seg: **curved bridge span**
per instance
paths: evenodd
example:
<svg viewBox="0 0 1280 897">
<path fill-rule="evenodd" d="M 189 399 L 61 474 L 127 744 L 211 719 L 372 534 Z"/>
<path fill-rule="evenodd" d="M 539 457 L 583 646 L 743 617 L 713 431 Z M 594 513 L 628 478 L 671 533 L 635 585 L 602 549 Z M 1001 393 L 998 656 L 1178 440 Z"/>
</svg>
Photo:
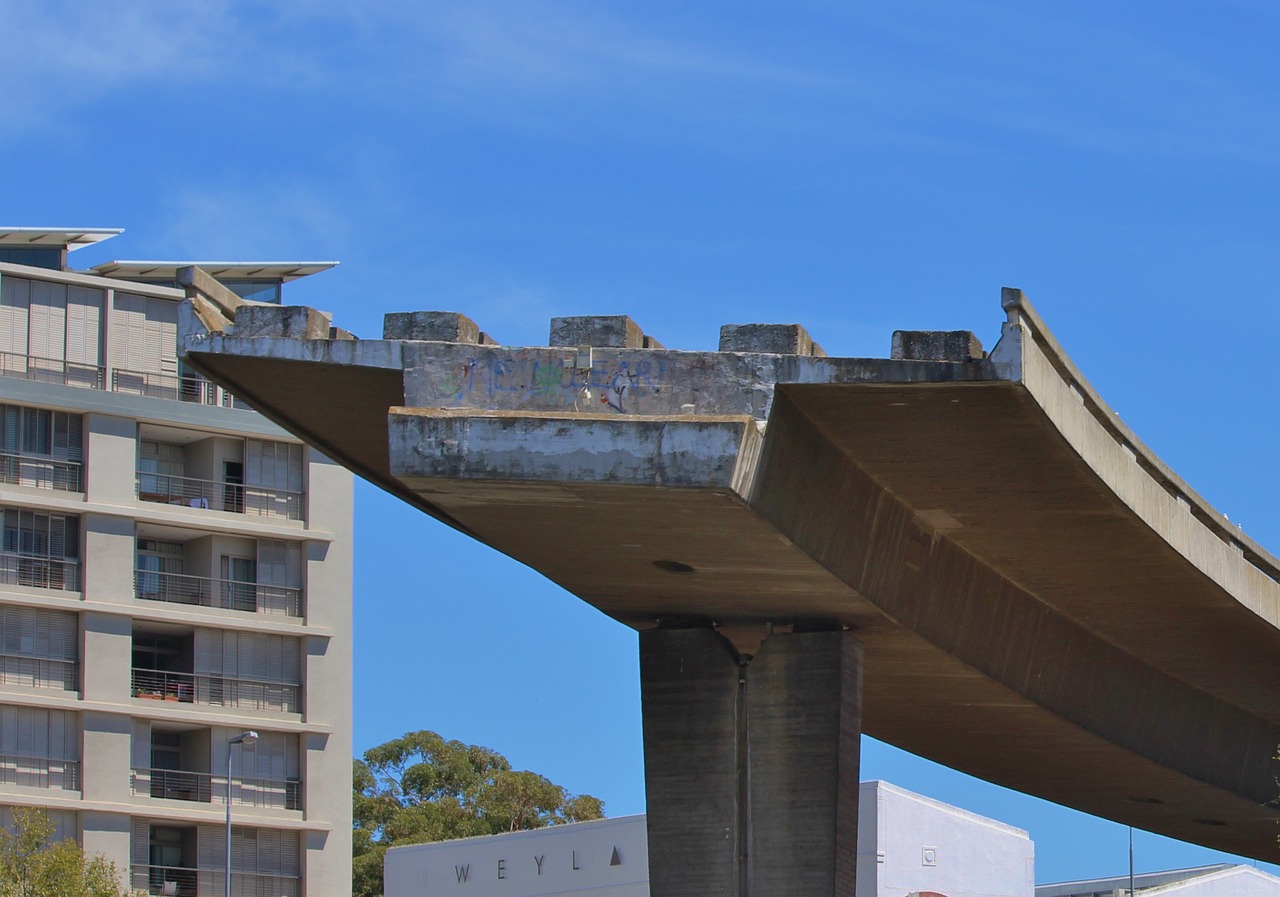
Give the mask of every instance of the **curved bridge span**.
<svg viewBox="0 0 1280 897">
<path fill-rule="evenodd" d="M 1267 860 L 1276 854 L 1275 762 L 1280 723 L 1280 562 L 1227 522 L 1141 444 L 1084 380 L 1019 290 L 1003 290 L 1003 337 L 987 354 L 968 333 L 899 332 L 889 359 L 829 358 L 795 325 L 725 326 L 718 353 L 665 350 L 626 318 L 554 319 L 551 347 L 498 347 L 460 314 L 390 314 L 384 340 L 351 340 L 313 310 L 249 305 L 223 293 L 193 271 L 182 324 L 188 361 L 308 442 L 404 500 L 541 572 L 640 633 L 653 894 L 852 894 L 858 731 L 996 783 L 1172 837 Z"/>
</svg>

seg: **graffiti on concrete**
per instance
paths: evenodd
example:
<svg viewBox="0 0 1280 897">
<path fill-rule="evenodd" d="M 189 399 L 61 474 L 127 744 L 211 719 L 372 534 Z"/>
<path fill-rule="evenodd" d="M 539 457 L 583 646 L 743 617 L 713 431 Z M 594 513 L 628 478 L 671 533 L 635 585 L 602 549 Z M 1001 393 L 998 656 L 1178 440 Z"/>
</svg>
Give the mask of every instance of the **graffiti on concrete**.
<svg viewBox="0 0 1280 897">
<path fill-rule="evenodd" d="M 644 358 L 621 358 L 595 361 L 590 369 L 577 369 L 566 365 L 562 356 L 532 349 L 528 352 L 475 355 L 443 366 L 435 372 L 430 388 L 439 401 L 464 405 L 558 410 L 564 408 L 586 410 L 582 398 L 589 393 L 592 406 L 620 413 L 644 413 L 646 400 L 663 395 L 668 366 L 663 360 Z"/>
</svg>

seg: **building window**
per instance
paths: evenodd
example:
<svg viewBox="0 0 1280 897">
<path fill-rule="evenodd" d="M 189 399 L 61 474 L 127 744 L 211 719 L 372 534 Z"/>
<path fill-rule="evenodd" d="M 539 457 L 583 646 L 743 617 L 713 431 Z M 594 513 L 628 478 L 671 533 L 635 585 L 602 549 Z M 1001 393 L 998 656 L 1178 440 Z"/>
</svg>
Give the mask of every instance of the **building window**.
<svg viewBox="0 0 1280 897">
<path fill-rule="evenodd" d="M 0 247 L 0 262 L 10 263 L 55 270 L 61 270 L 63 266 L 63 249 L 60 245 L 56 247 Z"/>
<path fill-rule="evenodd" d="M 0 404 L 0 482 L 75 492 L 83 491 L 82 474 L 83 440 L 81 415 L 65 412 Z"/>
<path fill-rule="evenodd" d="M 28 586 L 76 591 L 80 589 L 79 564 L 79 521 L 77 516 L 47 513 L 10 508 L 3 511 L 3 539 L 0 550 L 0 582 Z"/>
</svg>

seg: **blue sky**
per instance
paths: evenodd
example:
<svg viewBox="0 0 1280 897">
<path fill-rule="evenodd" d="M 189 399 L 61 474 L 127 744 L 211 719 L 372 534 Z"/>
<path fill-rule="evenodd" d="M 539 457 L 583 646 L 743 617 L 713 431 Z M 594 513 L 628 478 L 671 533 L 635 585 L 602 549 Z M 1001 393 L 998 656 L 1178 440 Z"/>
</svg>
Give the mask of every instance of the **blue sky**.
<svg viewBox="0 0 1280 897">
<path fill-rule="evenodd" d="M 545 344 L 551 315 L 627 313 L 671 348 L 714 349 L 720 323 L 800 321 L 832 355 L 886 355 L 893 329 L 974 329 L 989 348 L 998 334 L 1000 286 L 1024 288 L 1080 368 L 1137 433 L 1190 484 L 1266 546 L 1277 547 L 1276 260 L 1280 117 L 1274 44 L 1280 9 L 1263 2 L 886 3 L 620 2 L 282 2 L 0 0 L 0 48 L 8 86 L 0 96 L 0 224 L 126 227 L 126 235 L 71 257 L 78 267 L 116 258 L 341 259 L 341 267 L 288 289 L 288 299 L 332 311 L 338 324 L 376 338 L 385 311 L 462 310 L 504 344 Z M 515 563 L 472 544 L 366 486 L 358 487 L 355 740 L 360 750 L 416 727 L 487 745 L 622 814 L 643 811 L 635 636 Z M 1118 873 L 1127 868 L 1127 830 L 973 781 L 874 743 L 865 745 L 863 772 L 1029 829 L 1037 844 L 1039 881 Z M 1139 870 L 1214 861 L 1207 852 L 1137 833 Z"/>
</svg>

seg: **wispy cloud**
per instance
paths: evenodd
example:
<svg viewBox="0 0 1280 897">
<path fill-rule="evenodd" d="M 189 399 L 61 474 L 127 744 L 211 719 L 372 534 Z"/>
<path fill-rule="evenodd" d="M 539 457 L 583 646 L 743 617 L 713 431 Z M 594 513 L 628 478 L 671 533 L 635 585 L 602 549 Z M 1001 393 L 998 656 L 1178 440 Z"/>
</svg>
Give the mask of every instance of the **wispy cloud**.
<svg viewBox="0 0 1280 897">
<path fill-rule="evenodd" d="M 250 184 L 234 177 L 222 182 L 207 182 L 178 190 L 163 221 L 158 224 L 156 239 L 147 241 L 160 251 L 180 257 L 223 260 L 276 258 L 288 261 L 323 254 L 332 257 L 341 255 L 341 249 L 351 241 L 348 215 L 338 198 L 320 191 L 315 185 L 279 183 Z"/>
</svg>

